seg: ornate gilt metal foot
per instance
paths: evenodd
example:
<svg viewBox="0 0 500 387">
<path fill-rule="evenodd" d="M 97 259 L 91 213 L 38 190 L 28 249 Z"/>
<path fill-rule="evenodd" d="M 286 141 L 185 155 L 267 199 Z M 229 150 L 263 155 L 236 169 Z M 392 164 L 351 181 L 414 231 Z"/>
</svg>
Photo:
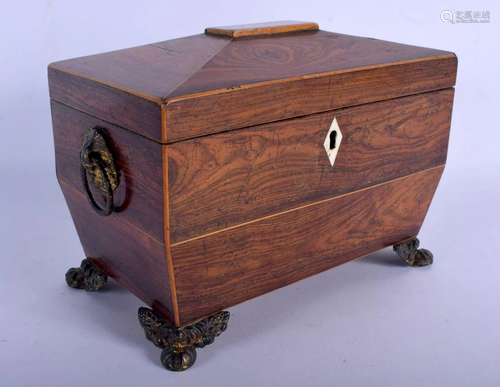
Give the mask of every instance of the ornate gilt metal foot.
<svg viewBox="0 0 500 387">
<path fill-rule="evenodd" d="M 87 291 L 96 291 L 104 286 L 106 283 L 108 276 L 91 263 L 86 259 L 81 262 L 81 266 L 78 268 L 70 268 L 66 274 L 66 281 L 68 285 L 73 288 L 80 289 L 84 289 Z"/>
<path fill-rule="evenodd" d="M 420 241 L 415 237 L 408 240 L 393 246 L 393 250 L 411 266 L 417 267 L 420 266 L 425 266 L 429 265 L 433 263 L 433 254 L 429 251 L 425 249 L 418 249 Z"/>
<path fill-rule="evenodd" d="M 156 312 L 148 308 L 140 307 L 138 313 L 139 321 L 146 334 L 146 338 L 156 346 L 162 349 L 161 358 L 161 362 L 166 369 L 172 371 L 183 371 L 189 368 L 195 363 L 197 355 L 196 348 L 201 348 L 213 343 L 216 337 L 226 330 L 230 315 L 228 311 L 223 311 L 203 319 L 191 325 L 178 328 L 170 324 Z"/>
</svg>

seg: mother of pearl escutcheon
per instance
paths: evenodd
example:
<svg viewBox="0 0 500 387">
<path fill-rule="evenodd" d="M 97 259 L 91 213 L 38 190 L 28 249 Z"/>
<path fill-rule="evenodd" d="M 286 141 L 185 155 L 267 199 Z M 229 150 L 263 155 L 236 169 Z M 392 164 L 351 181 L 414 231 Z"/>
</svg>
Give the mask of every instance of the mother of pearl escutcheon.
<svg viewBox="0 0 500 387">
<path fill-rule="evenodd" d="M 339 126 L 337 122 L 336 118 L 334 118 L 328 132 L 324 143 L 324 147 L 326 151 L 332 167 L 333 167 L 342 139 L 342 134 Z"/>
</svg>

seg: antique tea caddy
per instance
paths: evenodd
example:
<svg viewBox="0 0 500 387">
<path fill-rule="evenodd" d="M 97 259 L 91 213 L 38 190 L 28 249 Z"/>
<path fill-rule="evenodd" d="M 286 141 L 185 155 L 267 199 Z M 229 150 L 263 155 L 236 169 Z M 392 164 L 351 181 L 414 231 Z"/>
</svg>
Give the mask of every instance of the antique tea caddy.
<svg viewBox="0 0 500 387">
<path fill-rule="evenodd" d="M 412 266 L 432 264 L 432 253 L 419 248 L 417 236 L 445 166 L 457 67 L 457 56 L 449 52 L 321 31 L 314 22 L 279 22 L 207 29 L 203 34 L 51 64 L 48 70 L 58 179 L 87 257 L 78 268 L 68 270 L 66 280 L 69 286 L 94 292 L 104 285 L 109 275 L 151 307 L 139 309 L 139 319 L 148 339 L 162 349 L 161 361 L 168 370 L 187 370 L 196 360 L 196 349 L 211 343 L 226 329 L 229 317 L 226 308 L 389 246 Z"/>
</svg>

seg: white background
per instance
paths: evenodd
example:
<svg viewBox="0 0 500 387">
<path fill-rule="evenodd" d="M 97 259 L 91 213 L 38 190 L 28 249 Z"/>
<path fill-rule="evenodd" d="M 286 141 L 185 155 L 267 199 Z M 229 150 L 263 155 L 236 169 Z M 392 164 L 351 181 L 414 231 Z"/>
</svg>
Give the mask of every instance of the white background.
<svg viewBox="0 0 500 387">
<path fill-rule="evenodd" d="M 186 1 L 66 0 L 2 1 L 0 9 L 0 266 L 0 386 L 290 386 L 500 386 L 500 260 L 498 249 L 500 234 L 500 166 L 499 89 L 500 10 L 497 1 L 423 1 L 419 2 L 383 1 L 342 2 L 326 1 Z M 406 267 L 390 249 L 322 274 L 230 309 L 232 314 L 229 329 L 210 346 L 198 351 L 198 360 L 191 370 L 178 374 L 165 371 L 159 363 L 160 350 L 145 340 L 135 313 L 141 302 L 112 281 L 102 292 L 90 294 L 65 287 L 64 272 L 83 258 L 82 250 L 55 176 L 46 66 L 54 61 L 201 33 L 205 27 L 287 19 L 316 21 L 326 30 L 448 50 L 458 54 L 459 64 L 448 164 L 419 238 L 423 246 L 433 251 L 436 259 L 434 266 L 418 269 Z M 490 11 L 492 23 L 461 25 L 441 22 L 441 11 Z"/>
</svg>

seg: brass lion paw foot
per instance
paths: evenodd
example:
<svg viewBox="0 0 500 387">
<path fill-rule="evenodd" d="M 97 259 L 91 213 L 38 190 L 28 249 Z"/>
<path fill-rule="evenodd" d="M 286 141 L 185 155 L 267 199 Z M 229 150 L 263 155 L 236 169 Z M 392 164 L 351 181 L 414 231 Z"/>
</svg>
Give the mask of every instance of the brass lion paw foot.
<svg viewBox="0 0 500 387">
<path fill-rule="evenodd" d="M 393 246 L 393 250 L 411 266 L 417 267 L 421 266 L 425 266 L 429 265 L 433 263 L 433 254 L 429 251 L 425 249 L 418 249 L 420 241 L 415 237 Z"/>
<path fill-rule="evenodd" d="M 80 289 L 84 289 L 87 291 L 96 291 L 101 288 L 106 284 L 108 276 L 91 263 L 85 258 L 81 263 L 79 268 L 70 268 L 66 274 L 66 281 L 68 285 L 73 288 Z"/>
<path fill-rule="evenodd" d="M 190 325 L 178 328 L 170 324 L 166 320 L 153 310 L 147 308 L 141 307 L 138 312 L 139 321 L 146 334 L 146 338 L 156 346 L 162 349 L 161 358 L 161 362 L 166 369 L 172 371 L 183 371 L 189 368 L 195 363 L 197 355 L 196 348 L 201 348 L 213 343 L 216 337 L 226 330 L 230 315 L 228 311 L 223 311 L 210 316 Z"/>
</svg>

